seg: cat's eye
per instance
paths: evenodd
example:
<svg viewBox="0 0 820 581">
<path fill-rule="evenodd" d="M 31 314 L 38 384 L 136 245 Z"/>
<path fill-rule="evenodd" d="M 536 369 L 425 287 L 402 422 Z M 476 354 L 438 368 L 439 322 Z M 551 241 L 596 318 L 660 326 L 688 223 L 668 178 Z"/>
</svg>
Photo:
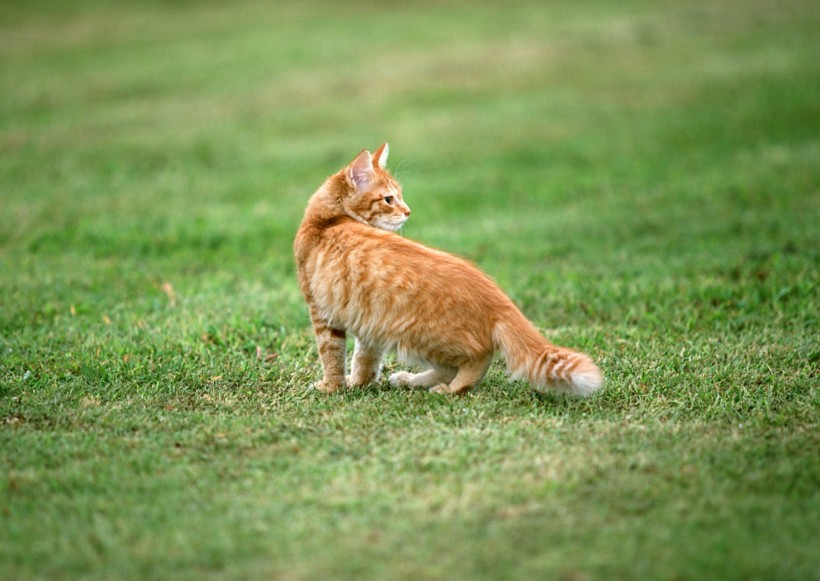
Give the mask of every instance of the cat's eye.
<svg viewBox="0 0 820 581">
<path fill-rule="evenodd" d="M 386 203 L 391 204 L 392 204 L 393 198 L 393 196 L 386 196 L 383 198 Z"/>
</svg>

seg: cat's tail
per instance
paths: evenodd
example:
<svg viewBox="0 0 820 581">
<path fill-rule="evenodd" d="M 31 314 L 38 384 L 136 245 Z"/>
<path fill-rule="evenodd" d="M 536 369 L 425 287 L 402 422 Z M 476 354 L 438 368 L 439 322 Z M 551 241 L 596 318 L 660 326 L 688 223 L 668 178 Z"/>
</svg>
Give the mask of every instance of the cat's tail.
<svg viewBox="0 0 820 581">
<path fill-rule="evenodd" d="M 526 380 L 538 391 L 544 392 L 551 391 L 585 397 L 597 391 L 603 384 L 603 378 L 599 369 L 586 354 L 566 348 L 555 346 L 548 342 L 519 311 L 510 319 L 496 323 L 493 333 L 493 339 L 496 346 L 502 353 L 513 378 Z"/>
</svg>

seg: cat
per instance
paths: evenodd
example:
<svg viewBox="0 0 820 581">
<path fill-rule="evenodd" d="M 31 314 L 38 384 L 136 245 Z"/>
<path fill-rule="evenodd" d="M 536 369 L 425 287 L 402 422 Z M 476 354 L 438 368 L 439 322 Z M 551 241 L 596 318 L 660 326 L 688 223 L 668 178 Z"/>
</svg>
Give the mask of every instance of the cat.
<svg viewBox="0 0 820 581">
<path fill-rule="evenodd" d="M 421 363 L 428 369 L 420 373 L 396 372 L 389 377 L 390 385 L 427 388 L 436 393 L 458 394 L 477 385 L 486 373 L 496 350 L 501 352 L 513 377 L 526 379 L 535 389 L 588 397 L 604 383 L 600 371 L 586 354 L 550 344 L 489 277 L 465 259 L 428 247 L 395 234 L 412 214 L 397 180 L 385 169 L 390 147 L 386 142 L 373 153 L 363 149 L 349 165 L 328 178 L 310 199 L 293 244 L 300 288 L 308 305 L 324 376 L 314 387 L 329 394 L 345 387 L 359 387 L 380 380 L 384 353 L 395 348 L 401 361 Z M 345 376 L 347 332 L 356 336 L 350 375 Z"/>
</svg>

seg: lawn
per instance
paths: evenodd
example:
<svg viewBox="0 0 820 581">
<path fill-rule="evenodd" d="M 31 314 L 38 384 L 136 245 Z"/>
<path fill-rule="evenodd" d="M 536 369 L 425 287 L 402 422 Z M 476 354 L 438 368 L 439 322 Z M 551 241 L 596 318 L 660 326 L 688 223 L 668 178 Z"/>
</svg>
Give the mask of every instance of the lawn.
<svg viewBox="0 0 820 581">
<path fill-rule="evenodd" d="M 557 2 L 130 2 L 0 2 L 0 579 L 30 579 L 816 579 L 820 578 L 820 440 L 818 311 L 820 306 L 820 10 L 814 1 Z M 606 375 L 605 389 L 586 401 L 539 395 L 522 382 L 509 382 L 498 360 L 477 390 L 458 398 L 376 385 L 327 397 L 308 388 L 321 372 L 305 305 L 297 289 L 291 246 L 307 199 L 328 175 L 385 140 L 391 142 L 390 164 L 414 213 L 402 234 L 471 259 L 495 279 L 551 341 L 588 352 Z"/>
</svg>

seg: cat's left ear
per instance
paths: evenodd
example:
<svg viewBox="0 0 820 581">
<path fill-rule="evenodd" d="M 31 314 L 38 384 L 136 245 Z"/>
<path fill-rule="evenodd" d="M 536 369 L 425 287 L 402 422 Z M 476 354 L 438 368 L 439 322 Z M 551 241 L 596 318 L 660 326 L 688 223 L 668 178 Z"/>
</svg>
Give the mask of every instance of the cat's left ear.
<svg viewBox="0 0 820 581">
<path fill-rule="evenodd" d="M 363 191 L 367 190 L 373 176 L 374 160 L 369 151 L 363 149 L 359 154 L 350 164 L 346 170 L 347 177 L 353 186 L 359 191 Z"/>
<path fill-rule="evenodd" d="M 385 143 L 380 146 L 373 155 L 373 166 L 376 167 L 377 166 L 383 170 L 386 166 L 387 160 L 389 153 L 389 144 L 385 142 Z"/>
</svg>

